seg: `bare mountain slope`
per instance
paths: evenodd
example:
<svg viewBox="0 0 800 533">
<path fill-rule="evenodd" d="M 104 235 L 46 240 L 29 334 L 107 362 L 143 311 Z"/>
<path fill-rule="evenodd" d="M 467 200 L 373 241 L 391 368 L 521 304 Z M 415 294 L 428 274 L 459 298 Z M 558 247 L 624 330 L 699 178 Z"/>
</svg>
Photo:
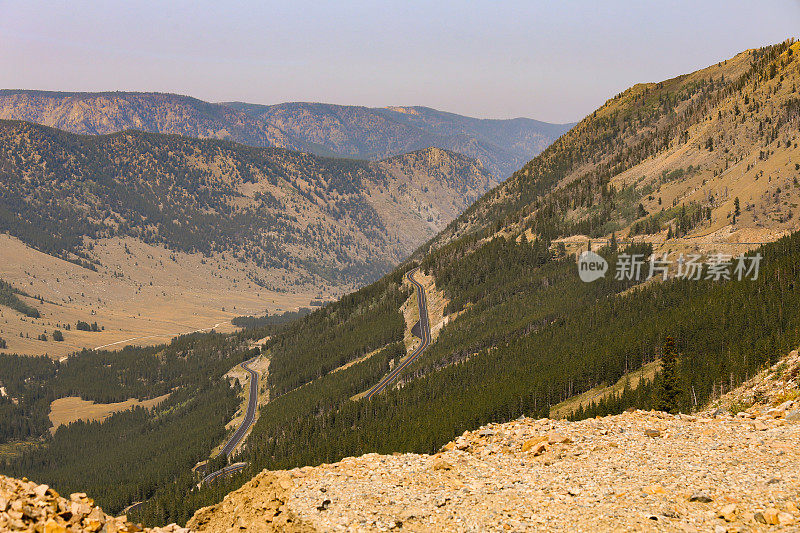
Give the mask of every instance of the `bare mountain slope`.
<svg viewBox="0 0 800 533">
<path fill-rule="evenodd" d="M 721 240 L 773 240 L 775 236 L 798 227 L 794 211 L 800 198 L 798 137 L 800 64 L 800 43 L 787 43 L 743 53 L 702 70 L 661 82 L 639 84 L 615 96 L 463 214 L 438 238 L 439 245 L 474 230 L 506 227 L 513 232 L 525 229 L 551 239 L 579 234 L 599 237 L 615 232 L 633 235 L 655 235 L 657 239 L 713 233 Z"/>
</svg>

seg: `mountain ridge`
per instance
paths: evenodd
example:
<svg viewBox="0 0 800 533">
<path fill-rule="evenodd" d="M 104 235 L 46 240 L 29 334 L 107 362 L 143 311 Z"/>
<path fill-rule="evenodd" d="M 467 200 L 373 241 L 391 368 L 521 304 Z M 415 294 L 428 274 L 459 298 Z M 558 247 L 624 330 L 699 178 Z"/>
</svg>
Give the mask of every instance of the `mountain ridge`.
<svg viewBox="0 0 800 533">
<path fill-rule="evenodd" d="M 200 506 L 212 504 L 254 478 L 244 491 L 265 480 L 257 474 L 325 463 L 309 475 L 324 483 L 310 485 L 308 513 L 321 521 L 345 516 L 333 497 L 350 502 L 329 481 L 342 471 L 342 458 L 359 456 L 368 469 L 353 471 L 345 491 L 356 485 L 367 488 L 355 504 L 364 504 L 367 522 L 377 507 L 368 494 L 390 494 L 432 478 L 445 488 L 447 472 L 470 475 L 487 463 L 506 466 L 518 477 L 493 480 L 463 509 L 512 492 L 540 473 L 558 471 L 536 509 L 557 505 L 562 517 L 580 508 L 637 509 L 636 524 L 669 524 L 687 514 L 717 528 L 732 510 L 693 507 L 734 496 L 739 510 L 772 522 L 794 502 L 755 501 L 735 486 L 711 495 L 712 482 L 724 484 L 726 473 L 758 457 L 764 483 L 749 473 L 741 478 L 746 491 L 797 480 L 797 452 L 761 455 L 761 442 L 776 436 L 799 437 L 788 419 L 730 406 L 746 415 L 686 420 L 679 414 L 701 410 L 772 365 L 784 384 L 782 403 L 797 401 L 797 366 L 781 365 L 780 359 L 800 344 L 800 234 L 794 214 L 800 187 L 798 78 L 800 42 L 788 41 L 742 54 L 701 71 L 653 84 L 639 84 L 612 98 L 501 185 L 493 189 L 408 260 L 379 280 L 282 327 L 264 326 L 234 336 L 192 338 L 194 351 L 224 341 L 248 350 L 258 339 L 271 367 L 265 382 L 271 394 L 237 460 L 248 463 L 241 473 L 203 492 L 192 492 L 181 506 L 174 503 L 174 486 L 157 486 L 149 477 L 150 499 L 138 512 L 154 524 L 166 515 L 184 521 Z M 98 446 L 90 430 L 72 426 L 59 430 L 50 446 L 68 460 L 56 463 L 45 447 L 8 466 L 19 474 L 100 488 L 107 502 L 122 508 L 140 495 L 134 486 L 108 486 L 108 472 L 82 473 L 95 459 L 78 452 Z M 417 267 L 429 293 L 433 343 L 383 391 L 364 401 L 363 396 L 413 351 L 414 302 L 404 274 Z M 632 465 L 658 457 L 657 468 L 649 469 L 621 494 L 599 485 L 592 458 L 601 453 L 622 460 L 604 474 L 622 484 Z M 705 263 L 696 279 L 677 276 L 677 268 L 647 280 L 647 259 L 664 253 L 697 255 Z M 722 255 L 760 262 L 757 277 L 710 276 L 712 260 Z M 715 466 L 703 477 L 674 478 L 678 464 L 662 445 L 679 442 L 682 455 L 698 460 L 698 446 L 704 445 L 699 467 Z M 588 284 L 577 275 L 576 253 L 591 248 L 610 266 L 606 275 Z M 622 385 L 560 414 L 577 423 L 547 420 L 556 406 L 587 391 L 604 389 L 618 383 Z M 447 519 L 462 486 L 429 502 L 431 514 Z M 617 276 L 614 267 L 633 257 L 644 258 L 640 276 Z M 48 392 L 47 384 L 33 379 L 12 385 L 34 399 Z M 184 472 L 203 454 L 172 460 L 172 451 L 151 458 L 164 468 L 180 461 Z M 538 441 L 546 427 L 565 433 L 569 427 L 587 429 L 568 438 Z M 741 462 L 731 466 L 714 442 L 722 438 Z M 382 467 L 398 474 L 387 490 L 374 473 Z M 112 450 L 98 454 L 117 465 L 133 454 Z M 414 460 L 415 455 L 443 453 L 445 464 Z M 166 358 L 148 363 L 141 375 L 160 375 L 149 367 L 173 364 Z M 579 471 L 585 488 L 563 484 L 567 476 Z M 185 351 L 186 338 L 161 349 L 171 354 Z M 150 434 L 154 449 L 170 435 Z M 108 354 L 77 356 L 80 365 Z M 684 495 L 685 480 L 703 485 Z M 661 367 L 656 371 L 632 380 L 632 373 Z M 112 435 L 122 416 L 104 426 Z M 235 526 L 222 511 L 221 527 Z M 219 507 L 234 510 L 233 495 Z M 198 387 L 227 384 L 203 379 Z M 264 509 L 274 509 L 271 493 L 266 498 Z M 399 511 L 387 502 L 387 519 Z M 135 425 L 142 433 L 149 427 L 144 419 Z M 410 465 L 420 474 L 406 479 Z M 424 498 L 437 488 L 419 491 Z"/>
<path fill-rule="evenodd" d="M 372 159 L 378 159 L 401 152 L 414 150 L 427 145 L 450 149 L 480 159 L 495 176 L 501 179 L 541 150 L 571 126 L 571 124 L 552 124 L 525 118 L 505 119 L 480 119 L 463 116 L 422 106 L 401 106 L 377 108 L 310 102 L 292 102 L 270 105 L 263 105 L 238 102 L 226 102 L 225 104 L 271 123 L 290 134 L 307 142 L 321 145 L 342 155 Z M 392 136 L 382 136 L 375 131 L 382 131 L 392 131 Z"/>
<path fill-rule="evenodd" d="M 220 138 L 254 146 L 273 146 L 308 152 L 323 156 L 377 160 L 433 146 L 458 152 L 480 160 L 498 179 L 504 177 L 555 139 L 569 125 L 555 125 L 529 119 L 496 120 L 472 118 L 421 107 L 428 119 L 421 117 L 413 118 L 389 108 L 374 108 L 317 103 L 288 103 L 269 106 L 236 102 L 212 103 L 189 96 L 172 93 L 110 91 L 100 92 L 77 92 L 0 89 L 0 119 L 28 120 L 79 134 L 105 134 L 130 129 L 138 129 L 155 133 L 174 133 L 201 138 Z M 329 130 L 331 117 L 337 115 L 350 117 Z M 336 138 L 349 139 L 341 145 Z"/>
</svg>

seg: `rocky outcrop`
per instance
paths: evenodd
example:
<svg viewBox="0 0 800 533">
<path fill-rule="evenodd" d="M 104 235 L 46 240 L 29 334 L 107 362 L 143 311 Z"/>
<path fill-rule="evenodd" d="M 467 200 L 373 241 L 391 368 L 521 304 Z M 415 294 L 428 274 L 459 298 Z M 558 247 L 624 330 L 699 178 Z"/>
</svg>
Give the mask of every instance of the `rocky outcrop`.
<svg viewBox="0 0 800 533">
<path fill-rule="evenodd" d="M 309 533 L 317 530 L 298 518 L 295 512 L 287 507 L 287 501 L 294 486 L 292 475 L 286 472 L 263 472 L 239 489 L 227 495 L 221 503 L 198 510 L 186 526 L 192 530 L 213 532 L 246 531 L 262 533 L 278 532 Z"/>
<path fill-rule="evenodd" d="M 800 421 L 800 355 L 797 350 L 793 350 L 787 356 L 770 367 L 765 369 L 741 386 L 726 394 L 715 403 L 715 407 L 736 413 L 741 417 L 756 419 L 762 418 L 777 419 L 783 418 L 791 422 Z"/>
<path fill-rule="evenodd" d="M 44 533 L 96 533 L 119 533 L 143 531 L 153 533 L 188 533 L 186 529 L 173 524 L 162 528 L 143 528 L 139 525 L 129 522 L 125 516 L 115 517 L 108 515 L 84 493 L 72 493 L 68 499 L 62 497 L 55 491 L 46 485 L 34 483 L 25 479 L 19 480 L 0 475 L 0 531 L 7 532 L 18 531 Z"/>
<path fill-rule="evenodd" d="M 800 527 L 800 425 L 784 419 L 764 416 L 757 425 L 747 418 L 715 410 L 691 416 L 639 411 L 577 422 L 524 418 L 505 424 L 493 424 L 463 435 L 434 455 L 400 454 L 388 456 L 369 454 L 332 464 L 280 472 L 264 472 L 216 506 L 200 510 L 188 525 L 200 531 L 365 531 L 388 530 L 429 531 L 748 531 L 771 526 Z"/>
</svg>

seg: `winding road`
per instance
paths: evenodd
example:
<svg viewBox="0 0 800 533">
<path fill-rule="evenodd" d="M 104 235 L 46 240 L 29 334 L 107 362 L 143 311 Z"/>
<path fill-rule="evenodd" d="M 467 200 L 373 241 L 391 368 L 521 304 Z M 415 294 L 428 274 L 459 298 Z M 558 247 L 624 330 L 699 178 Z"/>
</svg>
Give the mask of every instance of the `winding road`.
<svg viewBox="0 0 800 533">
<path fill-rule="evenodd" d="M 422 340 L 421 344 L 404 360 L 366 394 L 366 398 L 369 399 L 383 390 L 408 366 L 427 348 L 430 343 L 430 330 L 428 318 L 427 301 L 424 287 L 414 279 L 414 275 L 420 269 L 416 268 L 409 271 L 406 276 L 409 282 L 416 287 L 418 306 L 420 317 L 419 321 L 411 331 Z"/>
<path fill-rule="evenodd" d="M 245 468 L 248 463 L 244 462 L 239 462 L 227 466 L 221 469 L 211 473 L 206 476 L 199 482 L 198 486 L 208 483 L 222 476 L 230 475 L 234 473 L 238 472 Z"/>
<path fill-rule="evenodd" d="M 255 416 L 258 403 L 259 381 L 259 373 L 247 366 L 261 356 L 257 356 L 247 361 L 243 362 L 240 366 L 250 374 L 250 385 L 247 409 L 243 421 L 222 449 L 220 453 L 230 456 L 234 449 L 240 444 L 247 432 L 255 421 Z"/>
</svg>

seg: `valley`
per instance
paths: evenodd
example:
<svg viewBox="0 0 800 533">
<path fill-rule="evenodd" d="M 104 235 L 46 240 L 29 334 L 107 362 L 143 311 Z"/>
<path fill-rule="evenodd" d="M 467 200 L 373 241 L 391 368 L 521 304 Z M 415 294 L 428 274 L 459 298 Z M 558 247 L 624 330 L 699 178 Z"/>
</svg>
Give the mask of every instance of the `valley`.
<svg viewBox="0 0 800 533">
<path fill-rule="evenodd" d="M 232 332 L 237 329 L 230 322 L 234 317 L 308 307 L 310 301 L 321 295 L 311 291 L 292 293 L 269 291 L 247 279 L 245 267 L 229 261 L 215 261 L 198 254 L 177 253 L 160 246 L 147 245 L 130 238 L 109 240 L 94 247 L 102 267 L 97 272 L 32 249 L 13 237 L 0 234 L 0 245 L 5 252 L 0 257 L 0 278 L 43 298 L 43 302 L 23 297 L 40 312 L 43 318 L 33 319 L 5 308 L 0 309 L 0 337 L 6 339 L 6 352 L 33 355 L 47 354 L 52 357 L 63 357 L 84 348 L 121 347 L 125 344 L 145 345 L 162 344 L 175 336 L 201 330 Z M 99 331 L 80 331 L 75 328 L 78 321 L 96 322 L 105 329 Z M 65 339 L 58 343 L 51 338 L 54 330 L 61 330 Z M 47 342 L 37 339 L 42 332 L 48 335 Z"/>
<path fill-rule="evenodd" d="M 42 319 L 32 320 L 13 312 L 3 315 L 0 331 L 10 353 L 43 354 L 59 358 L 79 349 L 114 346 L 129 340 L 135 344 L 161 344 L 176 335 L 202 330 L 235 331 L 229 321 L 236 316 L 280 313 L 335 298 L 382 273 L 447 224 L 471 201 L 496 183 L 478 162 L 454 153 L 432 148 L 375 163 L 326 159 L 274 149 L 258 149 L 222 143 L 134 133 L 87 139 L 29 124 L 8 122 L 1 124 L 7 157 L 0 162 L 4 178 L 1 182 L 0 215 L 3 221 L 0 279 L 40 299 Z M 89 334 L 63 328 L 78 321 L 99 322 L 103 329 Z M 50 336 L 57 329 L 65 338 L 57 343 Z M 91 171 L 75 162 L 93 160 Z"/>
<path fill-rule="evenodd" d="M 519 529 L 746 530 L 797 524 L 798 356 L 800 341 L 800 155 L 799 42 L 789 41 L 743 52 L 702 69 L 659 82 L 637 84 L 609 99 L 502 182 L 496 165 L 432 145 L 394 156 L 392 143 L 363 141 L 372 128 L 427 127 L 443 137 L 500 128 L 422 108 L 357 108 L 324 104 L 224 105 L 260 124 L 273 124 L 292 138 L 371 160 L 337 159 L 288 150 L 137 131 L 82 136 L 28 122 L 0 121 L 0 234 L 3 301 L 0 334 L 8 343 L 0 355 L 0 444 L 20 443 L 18 453 L 0 458 L 2 473 L 46 483 L 62 493 L 87 490 L 107 510 L 144 524 L 182 523 L 199 532 L 259 528 L 264 531 Z M 707 264 L 694 279 L 602 275 L 590 283 L 579 278 L 575 255 L 589 246 L 609 265 L 636 254 L 739 254 L 760 264 L 757 277 L 714 276 Z M 53 428 L 49 414 L 54 401 L 147 405 Z M 200 483 L 207 472 L 223 472 L 211 482 Z M 312 312 L 276 316 L 307 306 Z M 498 144 L 513 144 L 495 131 Z"/>
</svg>

